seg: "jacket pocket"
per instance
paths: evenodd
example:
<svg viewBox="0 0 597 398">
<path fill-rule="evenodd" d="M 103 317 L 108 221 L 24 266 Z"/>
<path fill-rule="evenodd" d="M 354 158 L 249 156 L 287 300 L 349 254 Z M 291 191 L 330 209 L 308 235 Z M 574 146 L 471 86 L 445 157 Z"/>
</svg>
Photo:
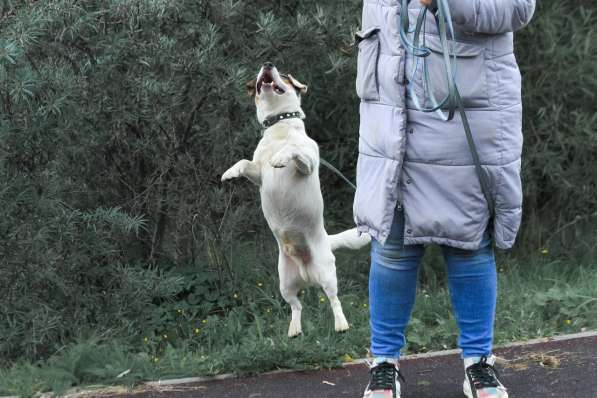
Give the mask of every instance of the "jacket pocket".
<svg viewBox="0 0 597 398">
<path fill-rule="evenodd" d="M 356 32 L 355 37 L 355 41 L 358 47 L 356 87 L 357 95 L 364 101 L 379 101 L 380 97 L 379 94 L 377 70 L 380 49 L 379 34 L 379 27 L 373 27 L 366 30 Z"/>
<path fill-rule="evenodd" d="M 481 46 L 467 43 L 450 41 L 449 45 L 451 53 L 450 58 L 452 70 L 456 77 L 455 81 L 465 108 L 481 108 L 490 106 L 486 76 L 485 49 Z M 438 104 L 448 96 L 448 81 L 440 39 L 436 36 L 427 36 L 425 45 L 430 49 L 431 53 L 426 59 L 430 85 L 425 96 L 425 107 L 434 107 L 428 92 L 431 92 Z M 418 93 L 425 93 L 422 89 L 424 74 L 420 73 L 421 79 L 417 82 L 418 88 Z"/>
</svg>

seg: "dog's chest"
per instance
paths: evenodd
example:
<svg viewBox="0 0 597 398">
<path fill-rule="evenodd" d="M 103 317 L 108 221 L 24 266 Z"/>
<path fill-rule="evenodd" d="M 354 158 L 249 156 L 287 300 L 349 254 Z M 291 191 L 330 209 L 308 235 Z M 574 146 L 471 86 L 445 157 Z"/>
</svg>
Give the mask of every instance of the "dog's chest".
<svg viewBox="0 0 597 398">
<path fill-rule="evenodd" d="M 288 134 L 277 134 L 279 135 L 265 137 L 260 141 L 255 151 L 254 156 L 254 161 L 258 161 L 267 164 L 271 157 L 286 145 L 287 145 L 289 141 Z"/>
</svg>

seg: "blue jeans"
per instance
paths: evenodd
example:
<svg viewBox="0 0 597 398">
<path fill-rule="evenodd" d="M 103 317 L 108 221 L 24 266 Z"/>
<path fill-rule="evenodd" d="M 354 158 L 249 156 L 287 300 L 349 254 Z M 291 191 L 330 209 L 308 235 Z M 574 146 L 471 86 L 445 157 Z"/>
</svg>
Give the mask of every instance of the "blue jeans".
<svg viewBox="0 0 597 398">
<path fill-rule="evenodd" d="M 419 266 L 425 249 L 423 245 L 403 245 L 403 219 L 401 212 L 397 210 L 387 242 L 382 247 L 376 240 L 372 240 L 371 253 L 371 265 L 369 279 L 369 293 L 371 340 L 371 351 L 374 357 L 380 358 L 398 359 L 405 342 L 405 329 L 409 321 L 415 298 Z M 494 254 L 489 234 L 485 234 L 480 249 L 471 251 L 441 245 L 447 268 L 448 282 L 452 305 L 460 332 L 458 343 L 464 358 L 491 354 L 492 348 L 497 289 L 497 278 Z"/>
</svg>

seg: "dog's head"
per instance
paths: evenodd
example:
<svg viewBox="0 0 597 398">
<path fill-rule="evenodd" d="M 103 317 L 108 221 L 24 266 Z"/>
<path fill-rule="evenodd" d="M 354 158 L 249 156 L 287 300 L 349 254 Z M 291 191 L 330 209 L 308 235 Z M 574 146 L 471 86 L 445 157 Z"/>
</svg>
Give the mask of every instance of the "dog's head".
<svg viewBox="0 0 597 398">
<path fill-rule="evenodd" d="M 307 86 L 303 84 L 289 74 L 280 74 L 275 66 L 271 62 L 266 62 L 261 68 L 256 78 L 247 83 L 247 93 L 254 98 L 257 110 L 257 116 L 260 123 L 270 116 L 284 112 L 302 112 L 301 105 L 301 96 L 307 92 Z"/>
</svg>

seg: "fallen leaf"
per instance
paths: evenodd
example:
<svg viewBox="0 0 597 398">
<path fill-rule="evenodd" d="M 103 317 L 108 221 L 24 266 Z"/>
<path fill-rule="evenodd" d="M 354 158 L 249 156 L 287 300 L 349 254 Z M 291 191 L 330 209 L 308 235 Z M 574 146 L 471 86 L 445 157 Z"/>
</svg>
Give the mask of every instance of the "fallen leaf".
<svg viewBox="0 0 597 398">
<path fill-rule="evenodd" d="M 343 355 L 341 359 L 345 362 L 353 362 L 353 358 L 348 354 L 344 354 L 346 355 Z"/>
</svg>

